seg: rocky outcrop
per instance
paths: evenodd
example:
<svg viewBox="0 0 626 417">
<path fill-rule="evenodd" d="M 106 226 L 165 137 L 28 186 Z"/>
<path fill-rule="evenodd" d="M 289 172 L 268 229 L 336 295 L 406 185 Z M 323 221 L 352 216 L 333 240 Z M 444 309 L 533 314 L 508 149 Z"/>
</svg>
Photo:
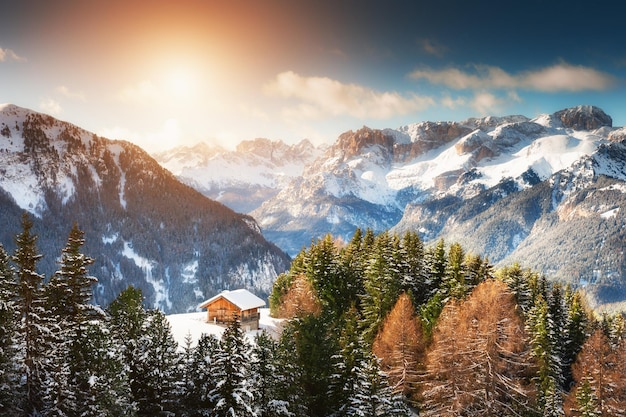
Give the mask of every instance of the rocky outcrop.
<svg viewBox="0 0 626 417">
<path fill-rule="evenodd" d="M 612 118 L 599 108 L 594 106 L 578 106 L 559 111 L 554 114 L 555 118 L 561 121 L 564 127 L 576 130 L 593 130 L 602 127 L 612 127 Z"/>
<path fill-rule="evenodd" d="M 386 135 L 380 130 L 372 129 L 367 127 L 363 127 L 355 132 L 351 130 L 340 135 L 334 149 L 342 150 L 347 158 L 351 157 L 359 153 L 364 149 L 371 146 L 378 145 L 387 150 L 392 151 L 394 143 L 393 137 Z"/>
</svg>

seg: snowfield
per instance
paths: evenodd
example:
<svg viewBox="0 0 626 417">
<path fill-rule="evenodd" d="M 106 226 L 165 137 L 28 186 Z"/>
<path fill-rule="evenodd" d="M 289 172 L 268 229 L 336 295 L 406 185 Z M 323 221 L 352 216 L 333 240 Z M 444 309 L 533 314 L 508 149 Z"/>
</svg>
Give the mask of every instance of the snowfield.
<svg viewBox="0 0 626 417">
<path fill-rule="evenodd" d="M 203 334 L 214 334 L 219 340 L 225 330 L 224 326 L 208 323 L 206 321 L 207 313 L 204 311 L 189 313 L 168 315 L 166 316 L 172 328 L 172 333 L 181 350 L 185 347 L 185 340 L 188 335 L 191 336 L 192 346 L 195 346 L 197 342 Z M 280 335 L 283 319 L 277 319 L 269 316 L 269 308 L 262 308 L 260 311 L 261 318 L 260 323 L 261 330 L 251 330 L 245 332 L 245 336 L 250 343 L 254 342 L 254 339 L 257 334 L 264 330 L 276 338 Z"/>
</svg>

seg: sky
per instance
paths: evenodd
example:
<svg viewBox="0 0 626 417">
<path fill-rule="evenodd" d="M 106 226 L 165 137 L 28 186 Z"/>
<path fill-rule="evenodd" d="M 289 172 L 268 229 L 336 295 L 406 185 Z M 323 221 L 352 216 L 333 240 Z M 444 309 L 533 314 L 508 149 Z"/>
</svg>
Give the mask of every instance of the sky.
<svg viewBox="0 0 626 417">
<path fill-rule="evenodd" d="M 460 121 L 470 117 L 522 114 L 530 118 L 578 105 L 597 105 L 613 118 L 614 126 L 626 126 L 626 3 L 612 0 L 556 0 L 498 1 L 445 0 L 427 1 L 315 0 L 149 0 L 19 0 L 0 4 L 0 103 L 11 103 L 55 116 L 108 138 L 131 140 L 151 153 L 203 141 L 232 148 L 241 141 L 262 137 L 294 144 L 305 138 L 315 143 L 333 143 L 342 132 L 368 126 L 374 128 L 394 128 L 423 121 Z"/>
</svg>

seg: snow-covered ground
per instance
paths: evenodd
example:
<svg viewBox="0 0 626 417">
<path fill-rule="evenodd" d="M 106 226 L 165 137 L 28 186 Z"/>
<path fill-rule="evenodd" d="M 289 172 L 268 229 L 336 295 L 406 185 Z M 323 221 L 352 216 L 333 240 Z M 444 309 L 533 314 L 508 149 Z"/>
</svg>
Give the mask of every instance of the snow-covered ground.
<svg viewBox="0 0 626 417">
<path fill-rule="evenodd" d="M 200 312 L 168 315 L 166 316 L 171 326 L 174 338 L 178 343 L 180 348 L 184 348 L 187 335 L 191 335 L 192 345 L 193 347 L 203 334 L 213 334 L 219 339 L 224 331 L 225 327 L 206 322 L 206 311 Z M 277 319 L 270 317 L 268 308 L 260 309 L 261 317 L 260 324 L 261 330 L 252 330 L 245 333 L 248 340 L 253 343 L 254 338 L 259 332 L 264 330 L 274 337 L 278 337 L 280 333 L 283 319 Z"/>
</svg>

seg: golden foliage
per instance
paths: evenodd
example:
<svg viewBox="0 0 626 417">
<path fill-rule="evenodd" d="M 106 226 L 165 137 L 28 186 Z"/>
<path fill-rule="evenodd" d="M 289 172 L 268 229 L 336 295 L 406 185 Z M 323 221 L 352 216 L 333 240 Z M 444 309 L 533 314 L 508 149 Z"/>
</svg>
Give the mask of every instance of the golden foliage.
<svg viewBox="0 0 626 417">
<path fill-rule="evenodd" d="M 314 288 L 304 274 L 295 276 L 291 285 L 286 294 L 282 297 L 278 311 L 278 317 L 287 318 L 300 317 L 311 314 L 320 315 L 322 308 Z"/>
<path fill-rule="evenodd" d="M 406 293 L 402 293 L 391 311 L 386 318 L 373 344 L 372 351 L 381 361 L 381 370 L 388 375 L 390 384 L 396 392 L 400 392 L 409 399 L 415 396 L 417 388 L 418 376 L 423 367 L 424 341 L 420 321 L 416 315 L 411 299 Z"/>
<path fill-rule="evenodd" d="M 621 416 L 626 415 L 626 379 L 626 364 L 624 360 L 626 356 L 626 344 L 623 339 L 616 345 L 611 345 L 609 338 L 598 328 L 586 341 L 578 355 L 572 369 L 576 383 L 566 398 L 564 406 L 567 416 L 581 416 L 580 410 L 581 406 L 578 402 L 576 395 L 584 382 L 588 382 L 594 397 L 601 416 Z"/>
<path fill-rule="evenodd" d="M 534 371 L 530 365 L 528 340 L 522 319 L 516 312 L 516 302 L 505 283 L 489 280 L 478 285 L 464 302 L 450 302 L 444 307 L 427 353 L 426 373 L 422 386 L 426 416 L 447 416 L 458 415 L 461 411 L 476 415 L 507 415 L 513 410 L 520 411 L 532 407 L 534 400 L 534 385 L 531 380 Z"/>
</svg>

